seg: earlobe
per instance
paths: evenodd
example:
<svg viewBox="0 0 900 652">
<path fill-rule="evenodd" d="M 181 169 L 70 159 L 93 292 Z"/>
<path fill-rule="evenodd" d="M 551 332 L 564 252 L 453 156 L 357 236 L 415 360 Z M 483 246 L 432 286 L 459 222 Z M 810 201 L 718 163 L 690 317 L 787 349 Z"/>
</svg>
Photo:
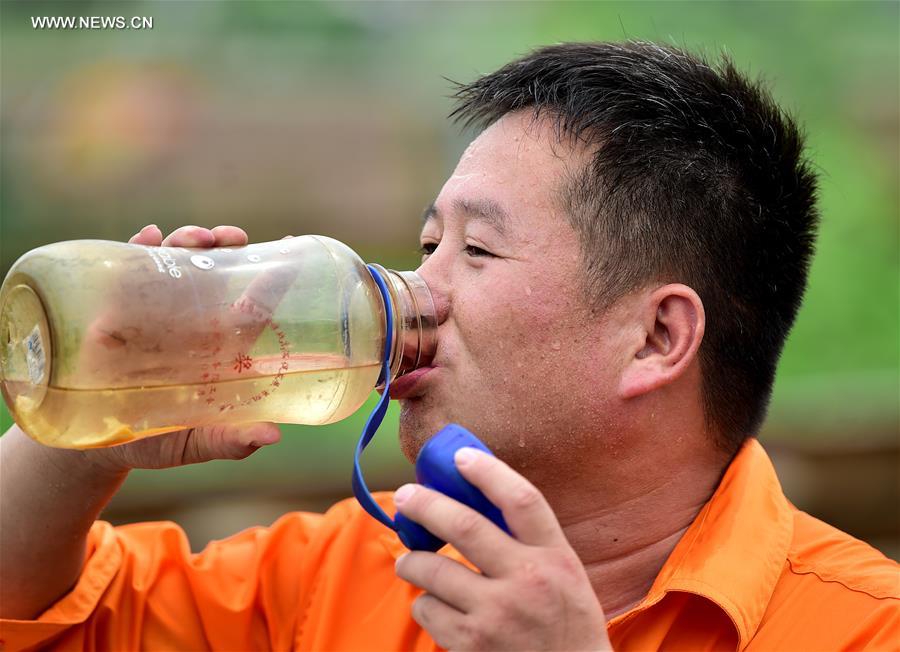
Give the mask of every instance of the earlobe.
<svg viewBox="0 0 900 652">
<path fill-rule="evenodd" d="M 624 399 L 634 398 L 674 382 L 683 375 L 696 358 L 705 328 L 705 315 L 702 302 L 694 290 L 682 284 L 671 284 L 656 289 L 646 298 L 640 330 L 643 341 L 623 371 L 619 386 L 619 396 Z"/>
</svg>

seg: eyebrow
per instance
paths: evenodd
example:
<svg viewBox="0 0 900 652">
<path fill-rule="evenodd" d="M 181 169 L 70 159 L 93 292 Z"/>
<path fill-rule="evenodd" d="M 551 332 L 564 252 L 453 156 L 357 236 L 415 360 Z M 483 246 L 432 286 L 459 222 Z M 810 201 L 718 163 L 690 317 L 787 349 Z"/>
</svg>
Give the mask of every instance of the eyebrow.
<svg viewBox="0 0 900 652">
<path fill-rule="evenodd" d="M 476 220 L 484 221 L 501 234 L 506 233 L 509 216 L 505 209 L 494 200 L 483 198 L 470 199 L 458 198 L 453 200 L 452 205 L 454 210 Z M 434 201 L 424 211 L 422 217 L 423 224 L 432 218 L 440 216 Z"/>
</svg>

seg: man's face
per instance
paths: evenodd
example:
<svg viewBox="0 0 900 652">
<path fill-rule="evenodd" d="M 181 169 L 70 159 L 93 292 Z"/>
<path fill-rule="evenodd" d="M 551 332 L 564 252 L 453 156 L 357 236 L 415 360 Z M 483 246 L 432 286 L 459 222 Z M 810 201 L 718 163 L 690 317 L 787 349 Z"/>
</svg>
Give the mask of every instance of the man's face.
<svg viewBox="0 0 900 652">
<path fill-rule="evenodd" d="M 581 253 L 578 238 L 562 210 L 559 192 L 565 173 L 581 168 L 587 158 L 555 140 L 552 129 L 544 122 L 533 123 L 529 112 L 506 115 L 480 135 L 467 149 L 428 213 L 422 232 L 423 262 L 418 271 L 432 289 L 438 312 L 438 345 L 433 369 L 419 375 L 417 382 L 400 381 L 392 395 L 401 399 L 400 441 L 406 456 L 412 460 L 426 440 L 451 421 L 470 429 L 502 458 L 522 469 L 538 456 L 570 455 L 586 441 L 586 434 L 599 434 L 610 417 L 609 401 L 618 364 L 610 353 L 616 347 L 609 321 L 593 314 L 583 295 Z"/>
</svg>

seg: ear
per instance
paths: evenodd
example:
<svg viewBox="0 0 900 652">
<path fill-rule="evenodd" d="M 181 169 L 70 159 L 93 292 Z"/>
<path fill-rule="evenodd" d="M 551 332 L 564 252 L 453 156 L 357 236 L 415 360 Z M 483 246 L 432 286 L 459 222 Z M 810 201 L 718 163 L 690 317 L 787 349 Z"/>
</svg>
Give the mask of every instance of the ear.
<svg viewBox="0 0 900 652">
<path fill-rule="evenodd" d="M 639 335 L 635 343 L 633 356 L 621 374 L 618 394 L 623 399 L 633 398 L 653 391 L 675 381 L 684 373 L 696 358 L 705 328 L 705 314 L 702 302 L 694 290 L 682 284 L 669 284 L 655 290 L 641 302 L 637 316 Z"/>
</svg>

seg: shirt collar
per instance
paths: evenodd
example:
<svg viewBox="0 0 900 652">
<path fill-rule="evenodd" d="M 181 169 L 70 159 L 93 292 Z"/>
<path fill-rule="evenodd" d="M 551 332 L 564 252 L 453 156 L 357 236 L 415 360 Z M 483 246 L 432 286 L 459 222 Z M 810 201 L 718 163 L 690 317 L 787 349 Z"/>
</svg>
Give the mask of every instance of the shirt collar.
<svg viewBox="0 0 900 652">
<path fill-rule="evenodd" d="M 758 440 L 749 438 L 729 466 L 716 491 L 694 520 L 665 563 L 645 599 L 630 611 L 612 620 L 613 624 L 657 603 L 670 591 L 681 591 L 705 597 L 725 611 L 735 625 L 739 640 L 738 649 L 744 648 L 757 630 L 783 568 L 793 533 L 793 518 L 791 508 L 783 493 L 772 464 Z"/>
</svg>

